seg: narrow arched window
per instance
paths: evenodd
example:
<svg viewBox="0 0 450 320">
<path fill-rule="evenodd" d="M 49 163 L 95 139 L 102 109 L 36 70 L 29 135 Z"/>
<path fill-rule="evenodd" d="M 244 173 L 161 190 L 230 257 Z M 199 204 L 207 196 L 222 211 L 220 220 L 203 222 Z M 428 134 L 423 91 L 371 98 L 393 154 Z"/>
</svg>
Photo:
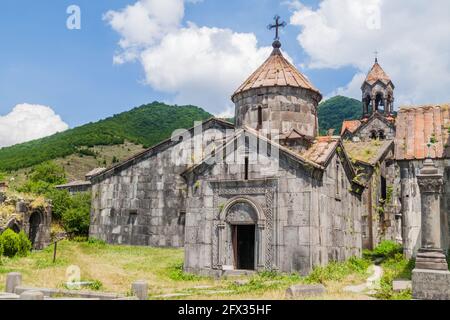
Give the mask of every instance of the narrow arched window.
<svg viewBox="0 0 450 320">
<path fill-rule="evenodd" d="M 370 135 L 370 139 L 375 140 L 378 138 L 377 133 L 374 129 L 373 131 L 371 131 Z"/>
<path fill-rule="evenodd" d="M 383 130 L 380 130 L 378 136 L 380 140 L 384 140 L 385 138 L 385 134 Z"/>
<path fill-rule="evenodd" d="M 262 115 L 262 108 L 260 105 L 258 108 L 258 119 L 257 130 L 262 129 L 263 118 Z"/>
<path fill-rule="evenodd" d="M 383 95 L 380 93 L 379 92 L 376 96 L 375 103 L 375 110 L 379 110 L 384 111 L 384 102 Z"/>
</svg>

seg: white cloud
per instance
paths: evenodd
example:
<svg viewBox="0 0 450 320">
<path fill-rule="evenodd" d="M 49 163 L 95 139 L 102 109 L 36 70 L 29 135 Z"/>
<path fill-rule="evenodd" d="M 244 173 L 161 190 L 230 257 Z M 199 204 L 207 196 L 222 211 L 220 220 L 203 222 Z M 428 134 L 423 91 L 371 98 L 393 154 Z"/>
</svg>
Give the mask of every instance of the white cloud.
<svg viewBox="0 0 450 320">
<path fill-rule="evenodd" d="M 4 147 L 48 136 L 57 132 L 60 132 L 68 129 L 68 125 L 49 107 L 40 105 L 24 104 L 20 104 L 15 106 L 11 112 L 3 116 L 0 116 L 0 147 Z"/>
<path fill-rule="evenodd" d="M 255 35 L 251 33 L 238 33 L 228 29 L 208 27 L 201 27 L 189 22 L 183 27 L 182 22 L 184 15 L 184 0 L 172 0 L 164 1 L 164 6 L 155 6 L 156 0 L 141 0 L 119 11 L 109 11 L 105 16 L 106 20 L 114 30 L 118 32 L 121 37 L 119 44 L 122 51 L 115 55 L 114 62 L 121 63 L 137 60 L 141 63 L 145 71 L 147 84 L 160 91 L 173 94 L 173 103 L 198 105 L 215 114 L 219 114 L 230 108 L 232 104 L 230 97 L 234 90 L 270 55 L 271 47 L 258 47 Z M 171 9 L 176 13 L 169 21 L 165 21 L 167 14 Z"/>
<path fill-rule="evenodd" d="M 403 104 L 437 103 L 449 100 L 448 88 L 450 84 L 450 42 L 445 40 L 450 29 L 450 21 L 447 16 L 450 11 L 450 2 L 446 0 L 435 0 L 432 5 L 425 0 L 399 0 L 395 1 L 379 0 L 322 0 L 317 9 L 311 9 L 296 1 L 291 19 L 291 23 L 302 28 L 298 38 L 299 43 L 310 57 L 309 66 L 313 68 L 339 68 L 351 65 L 359 70 L 350 83 L 342 88 L 338 88 L 336 92 L 347 94 L 360 99 L 359 82 L 362 78 L 361 74 L 366 74 L 373 63 L 373 52 L 377 49 L 380 53 L 380 64 L 391 77 L 396 87 L 396 106 Z"/>
</svg>

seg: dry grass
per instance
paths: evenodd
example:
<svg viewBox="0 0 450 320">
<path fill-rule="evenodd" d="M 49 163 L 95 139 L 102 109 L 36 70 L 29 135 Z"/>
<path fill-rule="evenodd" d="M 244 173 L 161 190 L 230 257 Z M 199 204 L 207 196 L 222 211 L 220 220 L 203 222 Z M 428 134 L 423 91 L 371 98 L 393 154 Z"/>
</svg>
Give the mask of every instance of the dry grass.
<svg viewBox="0 0 450 320">
<path fill-rule="evenodd" d="M 236 278 L 216 280 L 212 278 L 198 277 L 183 274 L 174 266 L 178 266 L 182 263 L 184 254 L 182 249 L 153 248 L 145 247 L 115 246 L 96 243 L 61 241 L 58 246 L 57 262 L 52 264 L 53 246 L 41 252 L 34 252 L 29 257 L 9 259 L 4 258 L 0 268 L 0 291 L 4 288 L 6 273 L 15 271 L 23 273 L 23 284 L 38 287 L 61 288 L 67 280 L 66 273 L 67 268 L 72 265 L 79 266 L 82 280 L 99 280 L 102 284 L 102 291 L 107 291 L 127 294 L 133 281 L 141 279 L 148 280 L 150 297 L 156 299 L 158 295 L 173 293 L 182 293 L 190 295 L 170 298 L 183 300 L 202 299 L 227 300 L 232 299 L 248 300 L 269 299 L 284 299 L 286 289 L 291 285 L 302 281 L 298 275 L 284 275 L 273 278 L 267 278 L 261 275 L 253 276 L 251 283 L 239 287 L 233 284 Z M 352 274 L 339 281 L 329 281 L 325 283 L 327 294 L 312 299 L 366 299 L 366 296 L 342 292 L 343 287 L 349 285 L 363 282 L 365 277 L 360 274 Z M 225 293 L 221 293 L 216 291 L 232 291 Z"/>
</svg>

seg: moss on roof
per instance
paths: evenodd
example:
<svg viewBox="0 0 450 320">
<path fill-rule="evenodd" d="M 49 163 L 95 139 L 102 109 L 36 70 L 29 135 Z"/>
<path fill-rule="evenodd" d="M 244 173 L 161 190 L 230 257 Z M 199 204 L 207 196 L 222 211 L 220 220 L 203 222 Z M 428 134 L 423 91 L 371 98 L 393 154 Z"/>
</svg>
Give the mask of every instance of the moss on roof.
<svg viewBox="0 0 450 320">
<path fill-rule="evenodd" d="M 378 160 L 381 155 L 392 142 L 392 141 L 371 140 L 367 142 L 362 142 L 344 141 L 344 146 L 351 159 L 354 160 L 363 162 L 371 164 L 375 164 Z"/>
</svg>

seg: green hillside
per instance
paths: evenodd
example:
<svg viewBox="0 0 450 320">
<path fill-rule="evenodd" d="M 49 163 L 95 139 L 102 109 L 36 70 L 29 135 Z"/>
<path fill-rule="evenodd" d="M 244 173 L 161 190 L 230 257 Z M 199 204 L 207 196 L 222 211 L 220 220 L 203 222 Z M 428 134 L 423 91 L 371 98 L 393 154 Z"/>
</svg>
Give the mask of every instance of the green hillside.
<svg viewBox="0 0 450 320">
<path fill-rule="evenodd" d="M 0 149 L 0 171 L 9 171 L 33 166 L 42 162 L 67 156 L 76 153 L 83 152 L 90 153 L 85 147 L 118 145 L 128 141 L 138 145 L 151 146 L 169 137 L 175 129 L 192 127 L 194 121 L 208 119 L 211 115 L 202 109 L 194 106 L 169 106 L 158 102 L 154 102 L 150 104 L 141 106 L 95 123 L 91 123 L 44 138 L 5 148 Z"/>
<path fill-rule="evenodd" d="M 358 100 L 341 96 L 337 96 L 327 100 L 323 102 L 319 105 L 318 113 L 319 121 L 319 126 L 321 134 L 326 134 L 327 130 L 332 128 L 335 129 L 334 135 L 339 135 L 341 130 L 343 120 L 350 120 L 357 119 L 361 118 L 362 114 L 362 103 Z"/>
</svg>

